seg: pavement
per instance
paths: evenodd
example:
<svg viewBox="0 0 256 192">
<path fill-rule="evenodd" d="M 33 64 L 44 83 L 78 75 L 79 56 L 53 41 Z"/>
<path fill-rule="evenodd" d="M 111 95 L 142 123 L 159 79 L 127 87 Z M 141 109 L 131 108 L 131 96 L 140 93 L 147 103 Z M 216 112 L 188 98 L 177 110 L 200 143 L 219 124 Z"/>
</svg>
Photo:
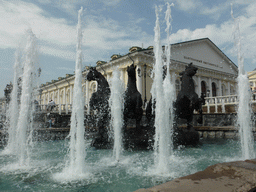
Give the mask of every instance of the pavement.
<svg viewBox="0 0 256 192">
<path fill-rule="evenodd" d="M 208 167 L 204 170 L 191 175 L 175 179 L 166 183 L 146 189 L 139 189 L 135 192 L 250 192 L 256 192 L 256 159 L 251 160 L 239 161 L 234 162 L 222 163 L 216 164 Z"/>
</svg>

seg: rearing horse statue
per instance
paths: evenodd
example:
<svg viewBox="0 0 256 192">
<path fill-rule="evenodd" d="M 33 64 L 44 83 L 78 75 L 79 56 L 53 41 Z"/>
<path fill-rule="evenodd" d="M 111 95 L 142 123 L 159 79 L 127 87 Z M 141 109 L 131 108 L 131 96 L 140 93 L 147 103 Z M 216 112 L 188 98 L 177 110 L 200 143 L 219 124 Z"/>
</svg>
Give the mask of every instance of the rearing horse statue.
<svg viewBox="0 0 256 192">
<path fill-rule="evenodd" d="M 202 104 L 204 104 L 204 95 L 202 94 L 200 99 L 195 91 L 195 86 L 192 78 L 196 73 L 198 69 L 199 68 L 195 67 L 192 63 L 190 63 L 183 72 L 180 73 L 181 79 L 181 89 L 179 93 L 178 94 L 175 104 L 176 112 L 175 110 L 176 116 L 176 120 L 177 118 L 186 119 L 187 121 L 187 126 L 188 130 L 193 129 L 192 123 L 193 117 L 193 111 L 196 110 L 200 112 L 200 118 L 198 121 L 200 124 L 202 120 Z"/>
<path fill-rule="evenodd" d="M 136 84 L 136 65 L 135 67 L 133 63 L 132 65 L 128 66 L 127 69 L 128 77 L 128 81 L 127 88 L 124 95 L 124 126 L 126 129 L 126 125 L 129 117 L 131 119 L 136 119 L 136 128 L 140 128 L 140 122 L 143 114 L 142 105 L 142 101 L 141 94 L 138 92 Z"/>
<path fill-rule="evenodd" d="M 98 129 L 99 137 L 94 140 L 92 144 L 95 147 L 100 148 L 104 147 L 109 148 L 108 143 L 109 145 L 108 136 L 108 130 L 107 125 L 108 127 L 110 117 L 109 116 L 109 103 L 108 103 L 110 95 L 110 88 L 108 83 L 104 76 L 99 72 L 96 69 L 96 67 L 90 67 L 89 73 L 87 74 L 86 79 L 86 80 L 91 81 L 97 81 L 97 91 L 93 93 L 90 99 L 89 106 L 90 104 L 90 109 L 95 110 L 97 110 L 97 116 L 96 114 L 97 121 L 97 125 L 96 125 Z"/>
</svg>

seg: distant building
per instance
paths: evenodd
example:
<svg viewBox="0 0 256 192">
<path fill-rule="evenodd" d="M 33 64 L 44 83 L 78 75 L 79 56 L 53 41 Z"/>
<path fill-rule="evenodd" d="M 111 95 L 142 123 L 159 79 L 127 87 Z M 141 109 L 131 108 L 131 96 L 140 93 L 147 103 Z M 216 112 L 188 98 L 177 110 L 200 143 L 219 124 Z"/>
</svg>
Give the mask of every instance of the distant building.
<svg viewBox="0 0 256 192">
<path fill-rule="evenodd" d="M 185 67 L 191 62 L 198 67 L 198 73 L 193 77 L 197 94 L 205 93 L 209 97 L 232 95 L 235 95 L 236 85 L 236 80 L 238 73 L 238 68 L 210 39 L 206 38 L 173 44 L 171 46 L 171 56 L 170 71 L 171 75 L 175 77 L 176 90 L 179 91 L 180 87 L 180 83 L 179 72 L 184 71 Z M 151 46 L 147 48 L 135 47 L 131 47 L 126 55 L 122 55 L 116 54 L 112 55 L 110 61 L 98 61 L 96 64 L 97 70 L 101 72 L 106 78 L 108 80 L 111 78 L 113 70 L 117 67 L 121 72 L 121 79 L 126 86 L 128 77 L 126 71 L 127 66 L 132 65 L 132 60 L 127 56 L 129 55 L 134 61 L 134 63 L 137 67 L 137 87 L 142 96 L 143 101 L 149 101 L 151 95 L 150 91 L 153 81 L 150 75 L 154 62 L 154 58 L 153 47 Z M 60 77 L 56 80 L 51 81 L 41 85 L 41 92 L 38 98 L 41 104 L 48 104 L 49 100 L 54 100 L 59 105 L 60 109 L 64 107 L 69 108 L 72 102 L 75 75 L 71 74 L 67 74 L 66 77 Z M 88 82 L 83 79 L 83 89 L 86 107 L 87 107 L 92 93 L 97 90 L 97 82 Z M 83 70 L 83 76 L 85 77 L 89 69 L 88 67 Z"/>
<path fill-rule="evenodd" d="M 252 71 L 247 73 L 248 75 L 250 86 L 253 94 L 256 95 L 256 68 Z"/>
</svg>

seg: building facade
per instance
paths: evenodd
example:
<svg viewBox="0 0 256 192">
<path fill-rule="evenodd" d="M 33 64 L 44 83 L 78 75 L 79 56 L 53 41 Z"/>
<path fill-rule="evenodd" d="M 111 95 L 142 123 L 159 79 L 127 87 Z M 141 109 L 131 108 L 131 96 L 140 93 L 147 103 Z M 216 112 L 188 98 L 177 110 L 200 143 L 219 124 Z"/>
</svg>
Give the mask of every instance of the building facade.
<svg viewBox="0 0 256 192">
<path fill-rule="evenodd" d="M 248 75 L 250 85 L 253 96 L 253 100 L 256 100 L 256 68 L 252 71 L 247 73 Z"/>
<path fill-rule="evenodd" d="M 170 72 L 176 84 L 176 92 L 178 92 L 180 88 L 180 80 L 179 73 L 184 70 L 187 65 L 192 62 L 198 69 L 197 73 L 193 78 L 196 91 L 199 96 L 203 93 L 208 97 L 235 95 L 236 85 L 236 80 L 238 73 L 238 68 L 209 38 L 194 40 L 171 45 L 171 55 Z M 116 54 L 112 55 L 110 61 L 97 61 L 96 66 L 97 70 L 103 74 L 108 81 L 111 79 L 113 70 L 117 68 L 120 70 L 121 76 L 120 78 L 126 87 L 128 79 L 126 68 L 134 62 L 137 67 L 137 87 L 145 104 L 150 99 L 151 95 L 150 91 L 153 82 L 152 73 L 154 62 L 154 57 L 153 46 L 147 48 L 131 47 L 126 55 L 120 55 Z M 38 98 L 40 105 L 47 105 L 50 100 L 54 100 L 57 105 L 60 112 L 70 110 L 72 103 L 73 92 L 75 75 L 67 74 L 66 77 L 60 77 L 56 80 L 51 81 L 41 85 L 41 90 Z M 85 67 L 83 74 L 83 89 L 86 107 L 88 107 L 90 98 L 93 92 L 97 90 L 97 83 L 93 81 L 89 82 L 85 80 L 89 67 Z"/>
</svg>

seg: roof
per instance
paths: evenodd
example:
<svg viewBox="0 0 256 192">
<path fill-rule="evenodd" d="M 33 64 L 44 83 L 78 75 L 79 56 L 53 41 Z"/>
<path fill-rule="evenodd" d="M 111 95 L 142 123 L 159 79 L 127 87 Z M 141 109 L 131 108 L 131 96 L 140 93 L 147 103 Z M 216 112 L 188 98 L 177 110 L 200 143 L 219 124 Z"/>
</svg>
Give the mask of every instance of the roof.
<svg viewBox="0 0 256 192">
<path fill-rule="evenodd" d="M 204 41 L 208 43 L 210 45 L 219 53 L 224 57 L 222 58 L 226 58 L 227 61 L 232 64 L 234 68 L 238 71 L 238 69 L 237 65 L 224 54 L 224 52 L 223 52 L 208 38 L 200 38 L 202 39 L 198 39 L 187 41 L 182 42 L 173 44 L 170 46 L 177 46 L 183 44 L 181 45 L 188 44 L 196 42 Z"/>
</svg>

